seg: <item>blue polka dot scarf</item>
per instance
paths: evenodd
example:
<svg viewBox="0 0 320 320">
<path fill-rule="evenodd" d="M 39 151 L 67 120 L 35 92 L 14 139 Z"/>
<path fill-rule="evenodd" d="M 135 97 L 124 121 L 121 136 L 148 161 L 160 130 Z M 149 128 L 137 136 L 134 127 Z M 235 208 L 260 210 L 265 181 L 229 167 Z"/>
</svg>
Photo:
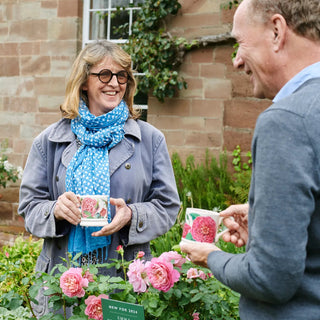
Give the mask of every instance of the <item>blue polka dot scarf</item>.
<svg viewBox="0 0 320 320">
<path fill-rule="evenodd" d="M 67 168 L 66 177 L 66 190 L 81 195 L 93 195 L 97 194 L 110 196 L 110 186 L 109 163 L 108 151 L 122 140 L 124 136 L 124 125 L 129 115 L 127 104 L 122 100 L 118 106 L 111 111 L 103 115 L 97 117 L 92 114 L 82 99 L 79 106 L 79 116 L 71 121 L 71 128 L 77 138 L 82 143 Z M 93 256 L 101 253 L 103 261 L 107 258 L 108 250 L 111 240 L 111 236 L 104 237 L 92 237 L 91 233 L 101 229 L 101 227 L 84 227 L 72 225 L 68 242 L 68 250 L 73 256 L 80 252 L 84 255 Z M 111 221 L 110 210 L 110 202 L 108 205 L 108 220 Z"/>
</svg>

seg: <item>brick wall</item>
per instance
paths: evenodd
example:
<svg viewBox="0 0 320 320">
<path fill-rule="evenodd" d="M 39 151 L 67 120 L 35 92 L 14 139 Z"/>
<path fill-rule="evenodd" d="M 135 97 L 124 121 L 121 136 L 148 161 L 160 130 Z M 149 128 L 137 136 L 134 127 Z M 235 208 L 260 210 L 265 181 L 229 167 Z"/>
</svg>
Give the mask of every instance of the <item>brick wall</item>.
<svg viewBox="0 0 320 320">
<path fill-rule="evenodd" d="M 60 118 L 59 107 L 63 99 L 66 76 L 81 44 L 81 32 L 82 0 L 1 0 L 0 6 L 0 141 L 7 139 L 9 160 L 16 165 L 24 165 L 32 142 L 35 136 L 47 126 Z M 18 186 L 14 185 L 6 189 L 0 189 L 2 196 L 0 200 L 0 224 L 5 227 L 0 229 L 0 244 L 12 243 L 11 233 L 18 233 L 19 228 L 15 229 L 11 226 L 23 226 L 23 222 L 16 212 L 18 200 Z M 4 230 L 8 230 L 8 235 L 4 234 Z"/>
<path fill-rule="evenodd" d="M 226 149 L 229 156 L 238 144 L 245 153 L 249 151 L 255 122 L 258 114 L 271 103 L 266 100 L 259 100 L 252 97 L 251 83 L 243 72 L 236 72 L 232 65 L 231 55 L 234 50 L 232 41 L 227 41 L 200 47 L 187 53 L 183 63 L 180 68 L 180 72 L 188 83 L 188 89 L 179 92 L 175 98 L 166 100 L 164 104 L 157 102 L 155 98 L 150 98 L 148 117 L 148 121 L 163 131 L 166 136 L 170 153 L 177 152 L 183 160 L 192 153 L 196 160 L 200 161 L 204 159 L 206 149 L 216 156 Z M 169 20 L 169 27 L 172 34 L 178 36 L 182 36 L 188 39 L 202 39 L 209 36 L 214 36 L 231 32 L 234 10 L 225 9 L 224 5 L 228 1 L 220 0 L 180 0 L 182 7 L 178 16 Z"/>
<path fill-rule="evenodd" d="M 10 161 L 16 165 L 24 165 L 32 142 L 35 136 L 46 127 L 60 118 L 59 107 L 64 97 L 65 79 L 75 57 L 81 46 L 82 16 L 82 0 L 1 0 L 0 8 L 0 140 L 8 139 L 9 145 L 8 153 Z M 167 99 L 163 105 L 151 96 L 149 100 L 148 121 L 164 132 L 170 153 L 177 152 L 183 160 L 192 153 L 199 162 L 203 159 L 207 148 L 217 157 L 225 148 L 230 155 L 238 143 L 244 152 L 249 150 L 255 122 L 259 113 L 269 105 L 269 101 L 259 100 L 252 97 L 251 85 L 244 74 L 233 70 L 231 59 L 234 44 L 230 41 L 206 45 L 186 53 L 180 72 L 185 77 L 189 89 L 181 91 L 172 99 Z M 233 11 L 221 7 L 227 0 L 180 0 L 182 7 L 178 16 L 167 20 L 171 34 L 192 39 L 223 34 L 231 30 Z M 18 184 L 6 189 L 0 189 L 3 196 L 0 200 L 0 224 L 8 228 L 13 225 L 22 226 L 23 222 L 16 214 L 18 199 Z"/>
</svg>

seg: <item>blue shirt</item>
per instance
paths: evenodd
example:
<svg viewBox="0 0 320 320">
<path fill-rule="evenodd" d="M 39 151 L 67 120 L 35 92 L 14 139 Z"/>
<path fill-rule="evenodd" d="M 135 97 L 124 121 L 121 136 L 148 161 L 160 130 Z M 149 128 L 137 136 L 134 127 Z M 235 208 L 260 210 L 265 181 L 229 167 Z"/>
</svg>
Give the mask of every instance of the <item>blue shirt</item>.
<svg viewBox="0 0 320 320">
<path fill-rule="evenodd" d="M 274 104 L 283 98 L 284 98 L 290 95 L 297 89 L 305 82 L 313 78 L 317 78 L 320 77 L 320 62 L 317 62 L 305 68 L 296 75 L 285 84 L 278 93 L 273 100 Z"/>
</svg>

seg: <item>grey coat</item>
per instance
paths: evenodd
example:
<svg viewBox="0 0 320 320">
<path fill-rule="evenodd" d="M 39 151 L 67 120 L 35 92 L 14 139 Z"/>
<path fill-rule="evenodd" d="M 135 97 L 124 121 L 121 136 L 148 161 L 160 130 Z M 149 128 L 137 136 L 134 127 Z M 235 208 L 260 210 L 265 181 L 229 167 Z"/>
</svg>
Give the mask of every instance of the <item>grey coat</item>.
<svg viewBox="0 0 320 320">
<path fill-rule="evenodd" d="M 123 198 L 132 210 L 132 219 L 130 227 L 125 228 L 112 235 L 112 242 L 109 248 L 108 259 L 119 259 L 116 249 L 119 244 L 124 246 L 126 260 L 132 260 L 139 251 L 145 251 L 147 260 L 151 258 L 149 242 L 168 231 L 175 222 L 180 207 L 180 203 L 173 171 L 164 136 L 161 132 L 146 122 L 130 119 L 125 124 L 125 135 L 122 141 L 110 150 L 109 156 L 110 166 L 110 196 L 114 198 Z M 65 182 L 66 168 L 77 149 L 76 138 L 70 127 L 70 120 L 63 119 L 44 130 L 34 141 L 25 168 L 20 190 L 20 201 L 18 213 L 25 218 L 25 229 L 35 236 L 44 239 L 43 248 L 36 265 L 36 271 L 48 272 L 57 264 L 62 263 L 61 257 L 65 258 L 67 254 L 68 240 L 68 235 L 71 225 L 65 221 L 57 221 L 54 216 L 54 208 L 58 197 L 65 192 Z M 112 217 L 116 214 L 113 206 L 111 212 Z M 45 310 L 38 310 L 41 315 Z M 40 303 L 38 308 L 43 308 Z"/>
<path fill-rule="evenodd" d="M 249 237 L 245 254 L 234 255 L 220 251 L 211 253 L 208 258 L 208 264 L 216 278 L 241 294 L 240 307 L 240 316 L 242 320 L 320 320 L 320 145 L 319 141 L 320 133 L 320 77 L 306 82 L 291 95 L 275 103 L 258 117 L 252 144 L 253 169 L 249 197 L 250 208 L 248 221 Z"/>
</svg>

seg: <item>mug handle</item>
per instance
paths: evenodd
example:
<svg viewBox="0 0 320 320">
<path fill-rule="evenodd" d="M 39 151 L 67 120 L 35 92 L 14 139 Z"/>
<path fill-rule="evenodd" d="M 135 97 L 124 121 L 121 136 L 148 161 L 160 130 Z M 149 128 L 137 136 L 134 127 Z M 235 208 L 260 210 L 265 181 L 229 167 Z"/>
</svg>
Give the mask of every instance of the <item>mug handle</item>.
<svg viewBox="0 0 320 320">
<path fill-rule="evenodd" d="M 225 229 L 219 233 L 216 234 L 215 238 L 215 242 L 218 242 L 219 238 L 225 233 L 229 231 L 229 229 L 227 228 Z M 220 227 L 222 220 L 225 218 L 221 217 L 219 219 L 219 225 Z"/>
<path fill-rule="evenodd" d="M 218 242 L 219 238 L 225 233 L 230 230 L 227 228 L 225 229 L 219 233 L 216 234 L 215 238 L 215 242 Z"/>
</svg>

